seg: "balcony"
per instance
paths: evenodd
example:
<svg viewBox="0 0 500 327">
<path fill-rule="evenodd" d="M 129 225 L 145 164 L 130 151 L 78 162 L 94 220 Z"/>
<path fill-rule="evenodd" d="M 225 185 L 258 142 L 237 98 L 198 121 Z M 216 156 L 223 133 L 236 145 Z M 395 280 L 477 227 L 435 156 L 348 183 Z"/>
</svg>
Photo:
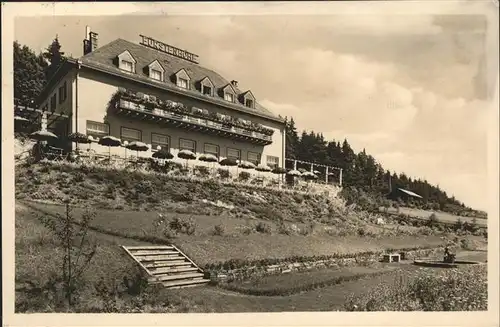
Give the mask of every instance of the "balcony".
<svg viewBox="0 0 500 327">
<path fill-rule="evenodd" d="M 176 112 L 173 110 L 162 109 L 155 107 L 147 108 L 144 104 L 140 104 L 125 98 L 118 98 L 116 104 L 116 113 L 122 115 L 148 121 L 186 129 L 190 131 L 195 131 L 234 139 L 259 145 L 268 145 L 272 143 L 272 136 L 261 133 L 240 127 L 233 126 L 219 122 L 206 118 L 195 117 L 191 115 Z"/>
</svg>

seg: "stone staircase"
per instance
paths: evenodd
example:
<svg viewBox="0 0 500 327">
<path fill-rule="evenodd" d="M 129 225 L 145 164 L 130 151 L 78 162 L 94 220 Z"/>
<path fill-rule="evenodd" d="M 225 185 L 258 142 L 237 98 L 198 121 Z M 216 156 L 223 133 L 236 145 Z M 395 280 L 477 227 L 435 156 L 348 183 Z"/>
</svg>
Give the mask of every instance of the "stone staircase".
<svg viewBox="0 0 500 327">
<path fill-rule="evenodd" d="M 199 267 L 181 251 L 173 245 L 159 245 L 157 246 L 121 246 L 127 253 L 144 271 L 147 275 L 149 284 L 161 284 L 165 287 L 170 288 L 179 288 L 206 285 L 210 280 L 206 278 L 203 270 Z"/>
</svg>

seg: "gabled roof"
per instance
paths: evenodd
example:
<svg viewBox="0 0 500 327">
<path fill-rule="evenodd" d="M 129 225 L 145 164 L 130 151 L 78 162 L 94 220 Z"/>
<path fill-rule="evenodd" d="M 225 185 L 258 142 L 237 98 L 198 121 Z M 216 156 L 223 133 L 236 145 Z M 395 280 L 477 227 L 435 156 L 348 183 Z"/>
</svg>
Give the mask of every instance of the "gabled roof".
<svg viewBox="0 0 500 327">
<path fill-rule="evenodd" d="M 189 81 L 190 79 L 191 81 L 191 76 L 188 74 L 184 68 L 181 69 L 174 73 L 176 74 L 173 75 L 177 75 L 176 76 L 182 73 L 184 73 Z"/>
<path fill-rule="evenodd" d="M 126 55 L 132 60 L 133 60 L 135 64 L 137 62 L 133 55 L 127 50 L 126 50 L 122 52 L 117 55 L 119 57 Z"/>
<path fill-rule="evenodd" d="M 226 91 L 227 87 L 228 88 L 235 94 L 238 94 L 232 85 L 232 83 L 231 85 L 230 83 L 226 85 L 221 88 L 221 90 Z"/>
<path fill-rule="evenodd" d="M 204 77 L 201 81 L 200 79 L 200 83 L 205 83 L 207 80 L 213 87 L 213 83 L 207 75 L 206 77 Z"/>
<path fill-rule="evenodd" d="M 143 67 L 147 66 L 156 59 L 164 69 L 167 76 L 176 74 L 183 68 L 190 77 L 190 88 L 182 91 L 183 94 L 190 96 L 196 96 L 200 95 L 195 87 L 195 83 L 207 77 L 210 79 L 215 89 L 223 88 L 230 84 L 237 96 L 242 92 L 234 87 L 225 79 L 217 73 L 199 65 L 148 47 L 121 39 L 117 39 L 95 50 L 80 58 L 83 66 L 88 68 L 92 68 L 126 78 L 130 78 L 129 74 L 126 74 L 114 65 L 113 59 L 126 50 L 136 59 L 137 74 L 146 77 Z M 219 104 L 225 106 L 229 106 L 234 109 L 245 112 L 252 113 L 277 121 L 285 121 L 256 102 L 255 109 L 250 109 L 239 103 L 229 104 L 216 94 L 213 98 Z M 174 86 L 166 82 L 165 88 L 169 88 Z M 211 99 L 204 98 L 204 101 L 210 101 Z"/>
<path fill-rule="evenodd" d="M 249 89 L 248 91 L 241 93 L 239 96 L 240 101 L 243 101 L 247 96 L 251 96 L 252 99 L 255 100 L 255 96 L 253 94 Z"/>
<path fill-rule="evenodd" d="M 251 95 L 255 100 L 255 98 L 253 94 L 250 90 L 244 92 L 240 95 L 243 97 L 247 96 L 245 95 Z"/>
<path fill-rule="evenodd" d="M 159 62 L 158 60 L 155 60 L 152 62 L 147 66 L 152 67 L 156 67 L 160 68 L 163 73 L 165 71 L 163 67 Z"/>
</svg>

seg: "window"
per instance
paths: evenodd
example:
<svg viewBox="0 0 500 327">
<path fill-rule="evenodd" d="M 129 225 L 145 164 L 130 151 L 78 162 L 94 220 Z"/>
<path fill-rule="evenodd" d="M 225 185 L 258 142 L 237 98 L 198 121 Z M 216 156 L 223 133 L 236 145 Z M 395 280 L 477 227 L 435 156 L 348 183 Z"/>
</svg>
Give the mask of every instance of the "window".
<svg viewBox="0 0 500 327">
<path fill-rule="evenodd" d="M 253 100 L 251 99 L 246 99 L 245 102 L 245 106 L 251 108 L 253 108 Z"/>
<path fill-rule="evenodd" d="M 267 156 L 267 159 L 266 164 L 273 169 L 279 167 L 279 157 L 271 156 Z"/>
<path fill-rule="evenodd" d="M 123 127 L 121 127 L 121 137 L 122 141 L 126 141 L 130 142 L 137 141 L 142 141 L 142 132 L 139 130 Z"/>
<path fill-rule="evenodd" d="M 90 136 L 99 137 L 97 138 L 104 136 L 109 135 L 109 126 L 108 124 L 91 121 L 87 121 L 86 132 L 87 135 Z"/>
<path fill-rule="evenodd" d="M 179 86 L 179 87 L 187 89 L 188 87 L 188 80 L 183 78 L 178 78 L 177 81 L 177 86 Z"/>
<path fill-rule="evenodd" d="M 56 94 L 52 95 L 50 102 L 50 109 L 53 113 L 56 109 L 57 102 L 56 104 L 57 98 L 57 94 L 55 93 Z"/>
<path fill-rule="evenodd" d="M 224 95 L 224 99 L 227 101 L 232 102 L 234 102 L 234 95 L 231 93 L 225 93 Z"/>
<path fill-rule="evenodd" d="M 128 50 L 125 50 L 125 51 L 118 55 L 118 65 L 119 69 L 130 72 L 134 73 L 135 71 L 135 67 L 136 61 Z"/>
<path fill-rule="evenodd" d="M 158 70 L 154 69 L 150 69 L 150 77 L 153 79 L 160 81 L 162 80 L 162 72 Z"/>
<path fill-rule="evenodd" d="M 241 158 L 241 151 L 238 149 L 231 148 L 227 148 L 227 158 L 235 159 L 236 160 L 240 160 Z"/>
<path fill-rule="evenodd" d="M 202 85 L 202 93 L 205 95 L 212 95 L 212 88 L 210 86 Z"/>
<path fill-rule="evenodd" d="M 62 85 L 59 89 L 59 104 L 62 104 L 67 98 L 67 84 L 68 83 L 64 82 L 63 87 Z"/>
<path fill-rule="evenodd" d="M 249 151 L 247 155 L 247 160 L 252 163 L 256 165 L 260 164 L 260 153 L 252 152 Z"/>
<path fill-rule="evenodd" d="M 219 146 L 214 144 L 206 143 L 204 145 L 204 153 L 207 154 L 211 154 L 219 158 Z"/>
<path fill-rule="evenodd" d="M 134 63 L 130 61 L 125 60 L 121 60 L 120 63 L 120 69 L 130 72 L 134 72 Z"/>
<path fill-rule="evenodd" d="M 170 137 L 167 135 L 152 133 L 151 136 L 152 151 L 156 151 L 158 146 L 160 146 L 162 150 L 163 149 L 169 150 L 170 148 Z"/>
<path fill-rule="evenodd" d="M 179 150 L 188 150 L 193 152 L 194 154 L 196 151 L 196 142 L 192 140 L 179 138 Z"/>
<path fill-rule="evenodd" d="M 149 77 L 152 79 L 159 81 L 163 81 L 164 77 L 164 69 L 158 61 L 159 60 L 154 60 L 153 62 L 148 65 Z"/>
</svg>

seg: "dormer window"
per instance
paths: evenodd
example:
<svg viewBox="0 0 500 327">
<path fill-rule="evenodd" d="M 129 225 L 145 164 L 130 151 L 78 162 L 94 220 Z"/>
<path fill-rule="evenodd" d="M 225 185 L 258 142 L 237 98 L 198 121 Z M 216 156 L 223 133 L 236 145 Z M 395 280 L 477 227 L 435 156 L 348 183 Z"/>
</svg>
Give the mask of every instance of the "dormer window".
<svg viewBox="0 0 500 327">
<path fill-rule="evenodd" d="M 212 93 L 212 88 L 210 86 L 202 85 L 202 94 L 206 95 L 210 95 L 211 97 Z"/>
<path fill-rule="evenodd" d="M 164 69 L 163 68 L 157 60 L 155 60 L 150 64 L 148 65 L 149 71 L 149 77 L 152 79 L 160 81 L 164 81 L 163 80 Z"/>
<path fill-rule="evenodd" d="M 134 73 L 135 71 L 135 67 L 136 61 L 132 56 L 129 51 L 125 51 L 119 55 L 118 56 L 118 63 L 119 69 L 130 72 Z"/>
<path fill-rule="evenodd" d="M 153 79 L 160 81 L 162 80 L 162 72 L 158 70 L 152 69 L 150 71 L 150 77 Z"/>
<path fill-rule="evenodd" d="M 178 78 L 177 81 L 177 86 L 179 86 L 179 87 L 187 89 L 188 87 L 188 80 L 183 78 Z"/>
<path fill-rule="evenodd" d="M 212 96 L 214 95 L 214 86 L 210 79 L 207 77 L 206 77 L 200 81 L 200 89 L 201 93 L 205 95 Z"/>
<path fill-rule="evenodd" d="M 228 101 L 229 102 L 235 102 L 236 93 L 235 92 L 231 85 L 232 84 L 227 84 L 223 89 L 222 87 L 221 94 L 219 95 L 223 96 L 224 100 Z"/>
<path fill-rule="evenodd" d="M 255 98 L 253 95 L 251 91 L 247 91 L 245 92 L 239 96 L 240 103 L 249 108 L 255 108 Z"/>
<path fill-rule="evenodd" d="M 133 72 L 134 71 L 133 66 L 134 66 L 133 62 L 132 62 L 125 60 L 121 60 L 121 62 L 120 69 L 125 70 L 129 72 Z"/>
<path fill-rule="evenodd" d="M 180 69 L 175 75 L 175 81 L 177 86 L 181 88 L 188 89 L 190 88 L 190 78 L 186 71 L 184 69 Z"/>
</svg>

